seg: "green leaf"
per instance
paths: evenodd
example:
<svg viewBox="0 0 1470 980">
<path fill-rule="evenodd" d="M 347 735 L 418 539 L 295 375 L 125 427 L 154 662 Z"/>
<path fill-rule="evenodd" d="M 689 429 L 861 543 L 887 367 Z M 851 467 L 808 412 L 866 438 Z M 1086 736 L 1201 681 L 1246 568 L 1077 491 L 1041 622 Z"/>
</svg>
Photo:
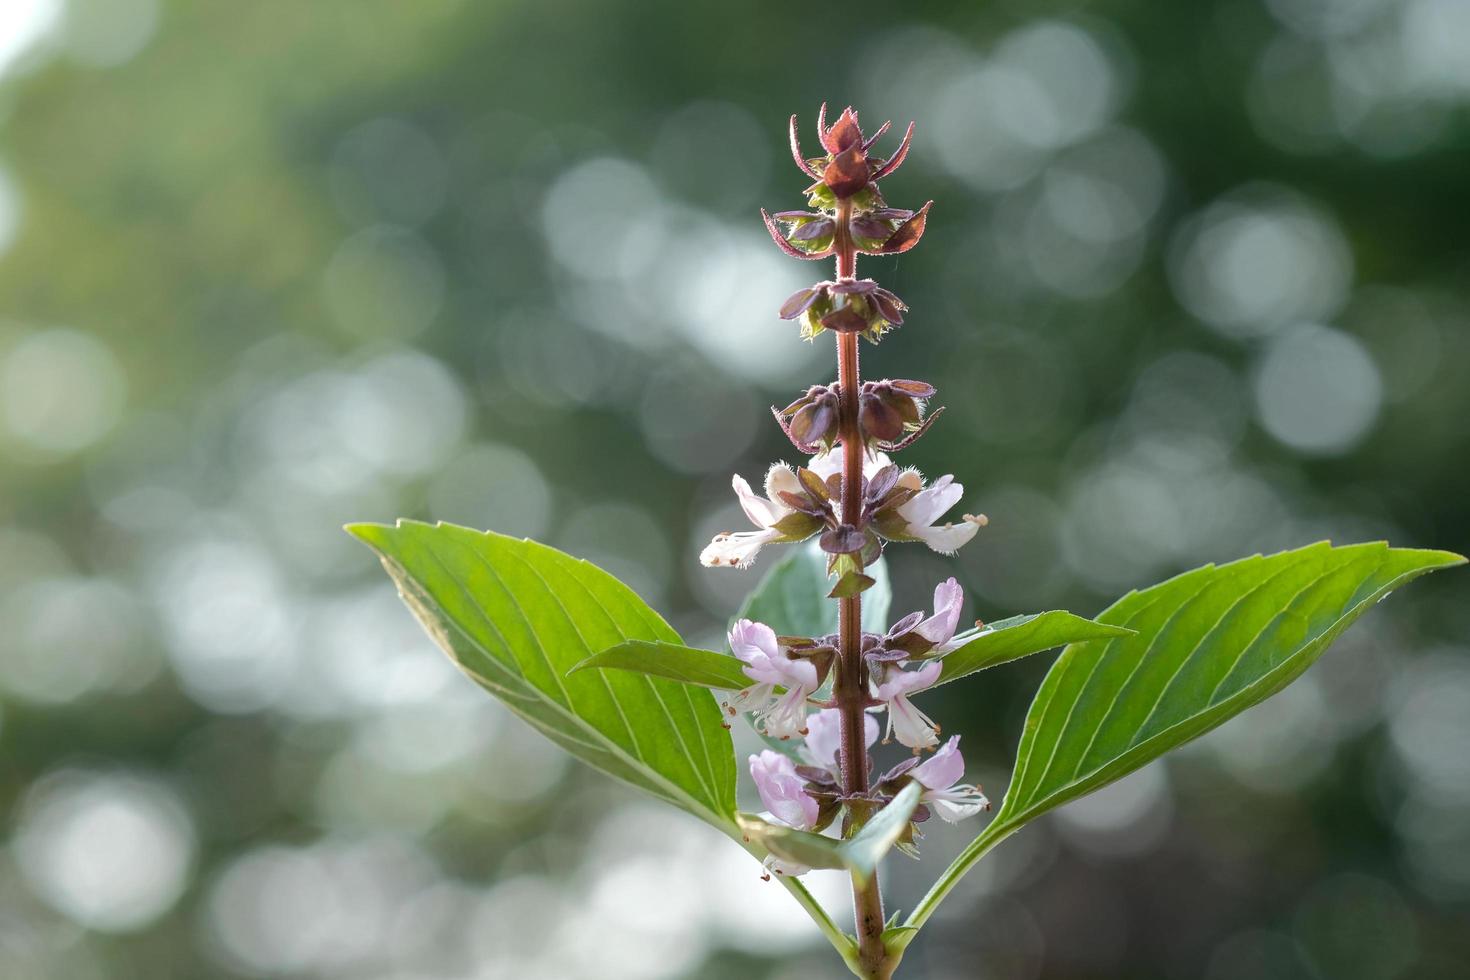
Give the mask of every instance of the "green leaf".
<svg viewBox="0 0 1470 980">
<path fill-rule="evenodd" d="M 404 600 L 430 635 L 465 672 L 553 742 L 597 768 L 732 833 L 735 807 L 735 765 L 732 743 L 713 697 L 683 684 L 629 672 L 589 671 L 567 676 L 568 671 L 591 654 L 631 639 L 679 645 L 680 637 L 630 589 L 599 568 L 541 544 L 451 525 L 402 521 L 396 526 L 357 524 L 347 529 L 377 551 Z"/>
<path fill-rule="evenodd" d="M 940 677 L 935 686 L 949 682 L 981 670 L 1070 643 L 1131 635 L 1133 631 L 1122 627 L 1095 622 L 1064 611 L 1049 611 L 1043 613 L 1016 617 L 992 623 L 967 642 L 943 657 Z"/>
<path fill-rule="evenodd" d="M 1024 819 L 1113 781 L 1275 693 L 1299 676 L 1340 632 L 1394 588 L 1422 574 L 1465 561 L 1444 552 L 1392 549 L 1382 543 L 1335 547 L 1323 543 L 1265 558 L 1257 556 L 1220 567 L 1206 566 L 1120 600 L 1098 619 L 1136 630 L 1137 635 L 1070 647 L 1045 678 L 1026 720 L 1015 772 L 997 821 Z"/>
<path fill-rule="evenodd" d="M 1041 813 L 1111 783 L 1267 698 L 1301 675 L 1345 628 L 1399 586 L 1423 574 L 1464 563 L 1465 558 L 1448 552 L 1390 548 L 1382 542 L 1339 547 L 1321 543 L 1267 557 L 1256 556 L 1222 566 L 1205 566 L 1119 600 L 1099 617 L 1099 621 L 1136 630 L 1135 635 L 1074 643 L 1063 652 L 1046 676 L 1027 716 L 1011 783 L 999 813 L 935 884 L 906 923 L 920 926 L 963 874 L 993 846 Z"/>
<path fill-rule="evenodd" d="M 594 654 L 575 666 L 573 672 L 591 668 L 627 670 L 666 678 L 688 684 L 723 690 L 739 690 L 751 684 L 751 679 L 742 671 L 742 663 L 734 655 L 668 643 L 639 640 L 630 640 Z"/>
<path fill-rule="evenodd" d="M 827 596 L 831 588 L 826 569 L 827 557 L 813 542 L 795 548 L 769 570 L 738 612 L 737 618 L 746 618 L 769 625 L 778 635 L 814 637 L 838 632 L 838 603 Z M 865 631 L 886 632 L 891 593 L 885 562 L 881 559 L 865 570 L 876 582 L 863 595 L 862 622 Z"/>
<path fill-rule="evenodd" d="M 923 787 L 912 781 L 863 826 L 853 838 L 843 841 L 773 823 L 749 814 L 737 814 L 737 822 L 744 836 L 779 858 L 815 869 L 846 869 L 864 882 L 871 878 L 881 860 L 903 833 L 919 803 Z"/>
<path fill-rule="evenodd" d="M 843 845 L 849 868 L 865 882 L 872 876 L 882 858 L 902 836 L 919 804 L 923 788 L 918 782 L 910 782 L 886 805 L 863 826 L 857 834 Z"/>
<path fill-rule="evenodd" d="M 843 575 L 828 594 L 829 599 L 848 598 L 852 596 L 859 595 L 873 587 L 876 583 L 875 579 L 859 572 L 853 571 Z"/>
<path fill-rule="evenodd" d="M 841 849 L 842 841 L 768 821 L 758 816 L 737 812 L 736 821 L 744 837 L 778 858 L 814 869 L 846 869 Z"/>
</svg>

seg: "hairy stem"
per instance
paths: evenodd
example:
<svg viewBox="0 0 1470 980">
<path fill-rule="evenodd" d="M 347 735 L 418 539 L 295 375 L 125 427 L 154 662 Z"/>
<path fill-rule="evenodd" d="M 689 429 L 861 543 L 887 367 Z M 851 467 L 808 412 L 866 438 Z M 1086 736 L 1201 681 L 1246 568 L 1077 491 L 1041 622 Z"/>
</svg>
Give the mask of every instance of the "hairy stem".
<svg viewBox="0 0 1470 980">
<path fill-rule="evenodd" d="M 840 712 L 841 734 L 840 761 L 845 793 L 852 797 L 868 790 L 868 764 L 864 733 L 868 685 L 867 670 L 861 647 L 861 596 L 839 599 L 839 657 L 833 693 Z M 857 333 L 837 333 L 838 377 L 841 401 L 841 440 L 844 450 L 842 513 L 844 523 L 855 523 L 861 507 L 861 478 L 864 453 L 858 421 L 859 358 Z M 854 914 L 860 964 L 869 977 L 890 977 L 892 969 L 882 938 L 885 919 L 877 872 L 865 884 L 853 875 Z M 837 206 L 835 240 L 838 280 L 855 277 L 856 251 L 850 232 L 851 202 L 843 198 Z M 845 836 L 855 833 L 860 824 L 850 818 Z"/>
</svg>

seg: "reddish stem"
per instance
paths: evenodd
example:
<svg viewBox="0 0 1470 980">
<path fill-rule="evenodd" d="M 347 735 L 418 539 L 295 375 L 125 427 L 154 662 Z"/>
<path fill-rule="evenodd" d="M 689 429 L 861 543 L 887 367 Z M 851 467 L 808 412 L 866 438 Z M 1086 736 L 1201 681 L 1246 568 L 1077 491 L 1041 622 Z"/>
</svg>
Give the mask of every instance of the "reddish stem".
<svg viewBox="0 0 1470 980">
<path fill-rule="evenodd" d="M 840 711 L 841 731 L 840 761 L 844 790 L 850 797 L 868 791 L 868 761 L 865 740 L 865 710 L 868 700 L 868 671 L 861 649 L 861 595 L 839 600 L 839 658 L 834 685 L 834 698 Z M 861 508 L 863 447 L 858 424 L 859 357 L 857 333 L 837 333 L 838 377 L 841 401 L 840 440 L 844 449 L 842 515 L 844 523 L 856 523 Z M 864 884 L 853 878 L 854 913 L 860 960 L 875 978 L 888 976 L 891 969 L 882 939 L 885 919 L 877 872 Z M 856 249 L 850 233 L 851 205 L 849 198 L 838 201 L 834 239 L 838 280 L 855 278 Z M 867 816 L 866 812 L 854 821 L 851 806 L 844 836 L 855 833 Z"/>
</svg>

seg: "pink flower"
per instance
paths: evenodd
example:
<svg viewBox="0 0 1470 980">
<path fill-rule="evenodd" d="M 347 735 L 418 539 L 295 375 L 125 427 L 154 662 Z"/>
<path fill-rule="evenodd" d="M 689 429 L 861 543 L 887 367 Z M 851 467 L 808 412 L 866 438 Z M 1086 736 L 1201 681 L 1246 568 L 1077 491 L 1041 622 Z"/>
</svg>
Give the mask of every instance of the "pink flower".
<svg viewBox="0 0 1470 980">
<path fill-rule="evenodd" d="M 837 770 L 841 741 L 841 712 L 833 707 L 814 713 L 807 718 L 806 755 L 813 764 L 833 771 Z M 865 747 L 870 748 L 877 740 L 879 733 L 878 721 L 871 715 L 864 715 Z"/>
<path fill-rule="evenodd" d="M 958 503 L 963 494 L 963 486 L 955 482 L 952 475 L 945 475 L 924 488 L 921 477 L 915 470 L 907 470 L 899 477 L 899 485 L 917 491 L 915 495 L 897 508 L 897 514 L 904 522 L 904 533 L 912 539 L 921 540 L 933 550 L 942 554 L 952 554 L 971 539 L 986 520 L 983 516 L 966 515 L 959 524 L 950 523 L 936 527 L 933 523 Z"/>
<path fill-rule="evenodd" d="M 806 698 L 819 687 L 820 680 L 815 665 L 807 660 L 789 657 L 780 647 L 774 631 L 764 624 L 742 619 L 729 632 L 731 651 L 744 663 L 743 672 L 755 683 L 738 692 L 732 700 L 739 709 L 751 712 L 761 730 L 774 737 L 785 739 L 806 732 Z M 787 688 L 784 694 L 776 695 L 776 686 Z"/>
<path fill-rule="evenodd" d="M 732 478 L 732 485 L 746 515 L 759 530 L 744 532 L 726 532 L 716 535 L 700 554 L 700 562 L 706 566 L 749 567 L 764 546 L 773 542 L 801 540 L 818 530 L 820 523 L 815 518 L 803 521 L 798 517 L 778 529 L 778 524 L 799 513 L 779 498 L 782 492 L 801 495 L 803 491 L 796 473 L 787 465 L 777 463 L 768 470 L 765 482 L 766 497 L 758 496 L 743 477 L 736 475 Z"/>
<path fill-rule="evenodd" d="M 798 830 L 812 830 L 818 819 L 819 806 L 817 801 L 805 792 L 805 782 L 797 773 L 793 761 L 786 755 L 770 750 L 765 750 L 749 757 L 750 771 L 763 804 L 775 821 Z"/>
<path fill-rule="evenodd" d="M 911 777 L 925 787 L 921 802 L 929 805 L 947 822 L 954 823 L 990 808 L 990 803 L 977 786 L 959 783 L 964 774 L 964 763 L 958 747 L 959 739 L 957 735 L 952 737 L 934 755 L 913 769 Z"/>
<path fill-rule="evenodd" d="M 886 703 L 888 714 L 888 736 L 895 736 L 900 743 L 917 751 L 932 747 L 938 743 L 938 726 L 926 715 L 910 702 L 909 695 L 932 686 L 938 679 L 943 665 L 935 659 L 917 670 L 907 671 L 896 665 L 887 665 L 874 693 L 877 699 Z"/>
<path fill-rule="evenodd" d="M 914 630 L 934 645 L 933 655 L 943 654 L 952 648 L 951 641 L 957 627 L 963 603 L 963 591 L 954 577 L 936 586 L 934 594 L 934 614 L 917 625 Z"/>
<path fill-rule="evenodd" d="M 819 820 L 819 803 L 805 792 L 806 783 L 796 771 L 794 762 L 787 756 L 770 750 L 765 750 L 749 757 L 749 768 L 758 792 L 771 820 L 798 830 L 811 831 Z M 768 854 L 762 863 L 768 872 L 795 876 L 806 873 L 811 868 Z"/>
</svg>

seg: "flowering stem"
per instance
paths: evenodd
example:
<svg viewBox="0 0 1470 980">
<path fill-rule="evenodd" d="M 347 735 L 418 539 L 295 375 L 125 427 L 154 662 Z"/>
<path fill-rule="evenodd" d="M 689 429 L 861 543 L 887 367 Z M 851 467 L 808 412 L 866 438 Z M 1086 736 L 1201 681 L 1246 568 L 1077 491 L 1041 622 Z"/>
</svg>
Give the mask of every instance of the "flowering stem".
<svg viewBox="0 0 1470 980">
<path fill-rule="evenodd" d="M 867 671 L 861 648 L 861 595 L 839 599 L 839 662 L 834 685 L 834 699 L 840 712 L 842 738 L 839 755 L 845 793 L 851 797 L 868 792 L 868 770 L 865 737 L 865 712 L 868 689 Z M 841 401 L 840 439 L 844 450 L 842 496 L 843 522 L 855 523 L 862 504 L 861 474 L 865 450 L 858 425 L 859 358 L 857 333 L 841 332 L 837 334 L 838 378 Z M 885 920 L 881 893 L 876 872 L 865 882 L 853 874 L 854 914 L 860 964 L 868 977 L 890 977 L 892 968 L 882 937 Z M 838 280 L 855 278 L 856 250 L 850 234 L 851 201 L 840 198 L 836 214 L 834 239 Z M 850 818 L 844 836 L 851 836 L 861 825 Z"/>
</svg>

